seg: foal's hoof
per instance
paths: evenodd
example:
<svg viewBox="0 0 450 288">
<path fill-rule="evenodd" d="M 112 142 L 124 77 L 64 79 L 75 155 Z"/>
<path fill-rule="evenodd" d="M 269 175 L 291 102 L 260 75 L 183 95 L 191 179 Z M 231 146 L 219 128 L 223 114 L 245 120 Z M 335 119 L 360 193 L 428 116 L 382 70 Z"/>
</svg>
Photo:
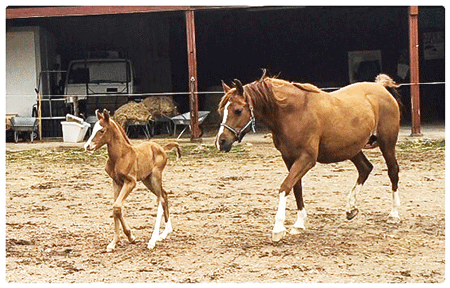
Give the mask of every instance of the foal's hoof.
<svg viewBox="0 0 450 288">
<path fill-rule="evenodd" d="M 304 229 L 305 228 L 293 227 L 292 228 L 289 233 L 292 235 L 296 235 L 302 233 Z"/>
<path fill-rule="evenodd" d="M 109 252 L 113 252 L 115 249 L 115 244 L 114 243 L 110 243 L 107 247 L 106 251 Z"/>
<path fill-rule="evenodd" d="M 351 211 L 347 211 L 346 214 L 346 216 L 347 220 L 351 220 L 358 214 L 358 210 L 357 208 L 353 208 Z"/>
<path fill-rule="evenodd" d="M 390 224 L 399 224 L 401 221 L 399 217 L 389 216 L 387 220 L 387 223 Z"/>
<path fill-rule="evenodd" d="M 128 238 L 129 243 L 134 244 L 136 241 L 136 237 L 134 235 L 130 234 L 130 236 Z"/>
<path fill-rule="evenodd" d="M 286 234 L 286 230 L 282 230 L 284 231 L 277 232 L 273 232 L 272 235 L 272 241 L 275 242 L 279 242 Z"/>
</svg>

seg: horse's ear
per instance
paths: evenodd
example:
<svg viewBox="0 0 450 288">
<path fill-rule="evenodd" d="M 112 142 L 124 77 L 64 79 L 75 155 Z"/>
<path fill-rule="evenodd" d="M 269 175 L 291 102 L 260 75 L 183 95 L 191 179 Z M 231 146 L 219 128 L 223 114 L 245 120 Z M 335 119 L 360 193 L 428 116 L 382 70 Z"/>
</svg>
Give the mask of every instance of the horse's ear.
<svg viewBox="0 0 450 288">
<path fill-rule="evenodd" d="M 236 90 L 238 94 L 239 95 L 243 95 L 244 93 L 243 85 L 242 84 L 240 80 L 236 79 L 234 79 L 233 83 L 234 83 Z"/>
<path fill-rule="evenodd" d="M 105 109 L 103 111 L 103 116 L 106 122 L 107 121 L 108 123 L 110 116 L 109 111 Z"/>
<path fill-rule="evenodd" d="M 222 79 L 222 86 L 225 93 L 226 93 L 231 89 L 228 85 L 227 86 L 223 80 Z"/>
<path fill-rule="evenodd" d="M 95 114 L 97 118 L 97 120 L 99 120 L 103 118 L 103 114 L 101 113 L 100 113 L 99 109 L 96 109 L 95 112 Z"/>
</svg>

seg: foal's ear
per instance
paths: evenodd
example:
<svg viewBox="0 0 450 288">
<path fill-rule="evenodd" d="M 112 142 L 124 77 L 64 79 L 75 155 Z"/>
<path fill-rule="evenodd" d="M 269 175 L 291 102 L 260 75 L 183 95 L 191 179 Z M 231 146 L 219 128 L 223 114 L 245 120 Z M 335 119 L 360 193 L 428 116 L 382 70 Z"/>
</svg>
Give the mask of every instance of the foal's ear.
<svg viewBox="0 0 450 288">
<path fill-rule="evenodd" d="M 103 113 L 104 120 L 108 122 L 110 117 L 109 111 L 105 109 L 104 108 Z"/>
<path fill-rule="evenodd" d="M 222 79 L 222 86 L 225 93 L 226 93 L 231 89 L 228 85 L 227 86 L 223 80 Z"/>
<path fill-rule="evenodd" d="M 97 120 L 99 120 L 103 118 L 103 114 L 99 112 L 99 109 L 96 109 L 95 112 L 95 114 L 97 118 Z"/>
</svg>

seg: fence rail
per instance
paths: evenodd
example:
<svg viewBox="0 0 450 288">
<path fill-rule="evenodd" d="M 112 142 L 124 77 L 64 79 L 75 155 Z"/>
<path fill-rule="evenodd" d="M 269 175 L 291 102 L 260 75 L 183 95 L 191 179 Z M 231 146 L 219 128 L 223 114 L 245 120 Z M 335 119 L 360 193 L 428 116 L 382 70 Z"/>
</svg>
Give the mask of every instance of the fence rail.
<svg viewBox="0 0 450 288">
<path fill-rule="evenodd" d="M 148 93 L 136 93 L 132 94 L 118 93 L 89 94 L 84 95 L 82 94 L 53 95 L 42 95 L 42 101 L 65 101 L 67 97 L 122 97 L 126 96 L 131 97 L 161 96 L 171 96 L 184 95 L 188 96 L 192 94 L 191 92 L 150 92 Z M 399 83 L 400 86 L 425 85 L 445 85 L 447 82 L 422 82 L 418 83 Z M 193 92 L 198 95 L 219 94 L 223 94 L 223 91 L 198 91 L 200 92 Z M 35 94 L 6 94 L 6 97 L 24 97 L 35 96 Z M 318 89 L 325 90 L 338 90 L 344 87 L 322 87 Z M 54 99 L 47 99 L 50 97 L 61 97 Z"/>
</svg>

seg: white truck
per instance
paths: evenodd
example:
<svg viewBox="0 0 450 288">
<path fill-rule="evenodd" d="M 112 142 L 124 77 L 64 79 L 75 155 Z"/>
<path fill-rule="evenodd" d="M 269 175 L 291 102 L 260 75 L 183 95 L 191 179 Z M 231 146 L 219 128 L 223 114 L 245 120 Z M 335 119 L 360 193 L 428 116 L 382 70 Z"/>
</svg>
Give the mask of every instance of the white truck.
<svg viewBox="0 0 450 288">
<path fill-rule="evenodd" d="M 70 62 L 68 67 L 64 89 L 64 93 L 67 103 L 72 106 L 73 111 L 75 115 L 82 113 L 86 116 L 94 114 L 95 109 L 101 109 L 105 108 L 111 111 L 113 111 L 127 102 L 130 94 L 136 93 L 136 80 L 134 74 L 134 70 L 131 61 L 127 59 L 91 59 L 75 60 Z"/>
</svg>

